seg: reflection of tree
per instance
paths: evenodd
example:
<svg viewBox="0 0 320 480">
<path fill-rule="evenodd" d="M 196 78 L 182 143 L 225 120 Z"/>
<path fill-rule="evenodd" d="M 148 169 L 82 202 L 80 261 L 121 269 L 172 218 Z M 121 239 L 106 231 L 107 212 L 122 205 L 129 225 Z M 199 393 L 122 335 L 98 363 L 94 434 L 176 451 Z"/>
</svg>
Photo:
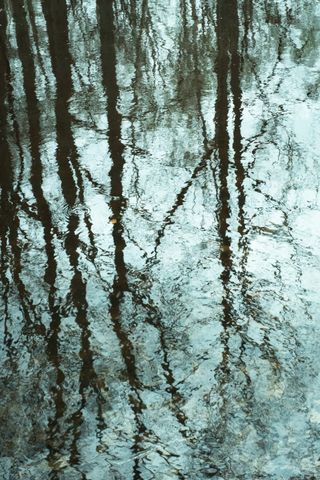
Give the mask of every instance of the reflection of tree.
<svg viewBox="0 0 320 480">
<path fill-rule="evenodd" d="M 13 213 L 13 207 L 12 203 L 14 199 L 12 197 L 13 182 L 12 161 L 9 146 L 7 139 L 7 110 L 6 106 L 7 82 L 8 76 L 10 75 L 6 52 L 6 39 L 2 32 L 6 29 L 7 18 L 3 6 L 2 0 L 0 3 L 0 24 L 2 27 L 0 33 L 0 89 L 0 147 L 2 154 L 2 173 L 0 182 L 1 192 L 1 275 L 1 279 L 3 291 L 4 309 L 4 320 L 5 342 L 10 344 L 10 333 L 8 330 L 8 298 L 10 287 L 9 282 L 5 273 L 7 268 L 8 248 L 8 240 L 7 236 L 9 227 Z"/>
<path fill-rule="evenodd" d="M 74 142 L 72 130 L 72 120 L 69 111 L 69 103 L 72 93 L 71 57 L 68 46 L 69 40 L 68 34 L 67 7 L 64 0 L 49 2 L 43 2 L 43 10 L 46 21 L 52 67 L 56 82 L 56 102 L 55 106 L 57 147 L 56 158 L 64 198 L 70 210 L 68 225 L 68 231 L 65 242 L 65 248 L 73 273 L 70 286 L 70 297 L 76 312 L 75 319 L 81 332 L 79 356 L 82 362 L 79 375 L 79 393 L 81 397 L 80 407 L 71 416 L 73 438 L 71 446 L 71 464 L 77 465 L 79 461 L 79 455 L 77 441 L 80 435 L 83 413 L 86 403 L 86 391 L 90 385 L 96 390 L 98 403 L 100 403 L 100 397 L 97 388 L 97 377 L 94 369 L 90 338 L 91 334 L 87 311 L 86 288 L 86 282 L 79 266 L 79 236 L 77 232 L 80 224 L 79 216 L 73 212 L 77 199 L 82 205 L 84 201 L 84 189 L 82 175 L 79 168 L 77 151 Z M 58 344 L 60 325 L 60 319 L 56 315 L 53 319 L 50 333 L 51 357 L 54 365 L 59 357 Z M 56 431 L 59 424 L 59 420 L 64 414 L 63 401 L 60 397 L 56 402 L 56 415 L 50 426 L 50 436 L 57 436 Z M 57 365 L 57 394 L 62 397 L 64 377 L 59 366 Z M 91 230 L 91 221 L 86 211 L 84 216 L 90 239 L 93 237 Z M 50 453 L 54 456 L 57 447 L 53 447 Z M 59 432 L 58 443 L 61 443 L 61 432 Z M 99 424 L 103 423 L 100 417 Z"/>
<path fill-rule="evenodd" d="M 140 478 L 140 454 L 143 442 L 151 433 L 143 423 L 143 410 L 146 408 L 141 398 L 142 383 L 137 370 L 134 349 L 128 333 L 122 324 L 124 318 L 122 305 L 124 300 L 125 293 L 129 292 L 136 304 L 142 306 L 147 315 L 146 321 L 159 330 L 160 344 L 162 359 L 161 365 L 172 399 L 173 410 L 179 422 L 184 426 L 185 418 L 178 405 L 181 398 L 175 385 L 172 370 L 169 363 L 164 329 L 161 324 L 161 317 L 150 301 L 146 302 L 134 286 L 130 285 L 128 268 L 124 259 L 125 241 L 124 218 L 127 202 L 123 192 L 124 146 L 121 140 L 121 127 L 122 119 L 117 109 L 117 104 L 119 100 L 119 89 L 116 76 L 116 63 L 113 12 L 113 3 L 97 2 L 100 25 L 101 59 L 103 79 L 107 101 L 108 123 L 108 141 L 112 164 L 109 174 L 111 181 L 111 194 L 110 209 L 112 214 L 115 268 L 115 273 L 110 300 L 110 314 L 115 332 L 120 343 L 131 391 L 127 396 L 134 414 L 136 429 L 133 440 L 134 465 L 133 478 Z M 138 36 L 136 43 L 136 58 L 138 62 L 140 49 Z M 135 87 L 139 77 L 139 64 L 136 62 Z M 136 18 L 134 14 L 133 23 Z"/>
<path fill-rule="evenodd" d="M 237 313 L 235 309 L 231 280 L 234 269 L 234 263 L 231 236 L 229 230 L 231 215 L 229 178 L 230 172 L 230 158 L 232 154 L 228 129 L 229 99 L 232 95 L 234 117 L 233 130 L 233 155 L 236 179 L 236 187 L 238 194 L 238 230 L 241 237 L 244 233 L 244 222 L 243 213 L 245 198 L 243 188 L 244 172 L 241 155 L 242 142 L 241 133 L 241 106 L 240 68 L 239 41 L 239 25 L 237 1 L 217 1 L 217 24 L 216 28 L 217 42 L 216 70 L 217 80 L 217 92 L 215 110 L 215 140 L 218 150 L 219 168 L 218 172 L 219 182 L 218 193 L 219 201 L 217 213 L 219 235 L 220 239 L 220 259 L 222 267 L 221 280 L 223 287 L 223 295 L 222 302 L 223 314 L 222 323 L 223 327 L 222 338 L 223 347 L 222 358 L 218 374 L 220 378 L 218 387 L 221 393 L 222 404 L 220 410 L 220 418 L 216 434 L 218 439 L 222 441 L 227 432 L 228 426 L 228 406 L 229 400 L 228 390 L 233 368 L 234 359 L 229 344 L 230 338 L 240 330 L 237 321 Z M 228 86 L 228 77 L 230 71 L 230 92 Z"/>
<path fill-rule="evenodd" d="M 16 24 L 16 34 L 18 53 L 21 61 L 23 73 L 23 84 L 26 95 L 27 111 L 27 116 L 29 127 L 30 147 L 32 158 L 30 183 L 36 201 L 38 217 L 43 225 L 46 250 L 49 259 L 45 279 L 47 281 L 51 266 L 54 265 L 54 256 L 51 235 L 51 225 L 50 212 L 48 206 L 44 197 L 41 185 L 42 179 L 42 171 L 40 159 L 39 146 L 40 139 L 39 134 L 39 112 L 34 88 L 35 82 L 35 73 L 28 33 L 28 29 L 23 5 L 17 1 L 13 6 L 13 12 Z M 31 319 L 27 306 L 29 294 L 21 279 L 20 273 L 22 268 L 21 261 L 21 250 L 18 239 L 18 234 L 20 227 L 19 217 L 17 214 L 18 205 L 24 203 L 19 200 L 19 196 L 16 192 L 12 201 L 12 211 L 13 215 L 8 222 L 11 227 L 11 235 L 14 261 L 13 266 L 14 277 L 26 321 L 30 327 Z M 19 133 L 18 127 L 14 119 L 14 128 L 17 138 Z M 11 76 L 10 70 L 8 70 L 8 81 Z M 11 178 L 13 184 L 14 174 L 12 171 Z M 9 85 L 9 100 L 10 98 L 10 83 Z"/>
<path fill-rule="evenodd" d="M 295 65 L 314 62 L 317 25 L 299 13 L 305 2 L 253 2 L 249 0 L 185 1 L 167 2 L 168 20 L 163 2 L 50 0 L 0 2 L 0 146 L 2 158 L 1 193 L 1 274 L 6 353 L 14 366 L 13 376 L 24 377 L 16 355 L 19 348 L 30 352 L 43 343 L 47 365 L 42 374 L 50 398 L 44 412 L 46 457 L 53 478 L 59 478 L 59 458 L 65 454 L 78 474 L 85 478 L 82 467 L 87 412 L 95 409 L 94 430 L 112 472 L 123 468 L 115 466 L 110 438 L 110 418 L 101 389 L 115 396 L 125 391 L 126 421 L 131 425 L 124 433 L 130 472 L 134 478 L 144 478 L 146 468 L 153 473 L 148 448 L 181 479 L 186 468 L 178 454 L 154 450 L 166 442 L 166 433 L 157 435 L 150 419 L 149 395 L 158 394 L 165 418 L 174 426 L 176 438 L 186 447 L 180 457 L 187 456 L 202 435 L 188 403 L 201 387 L 206 388 L 218 415 L 211 417 L 212 428 L 204 440 L 221 440 L 219 447 L 222 457 L 232 428 L 233 413 L 252 421 L 255 391 L 251 376 L 255 355 L 269 363 L 273 376 L 278 379 L 281 352 L 276 353 L 270 331 L 273 327 L 286 332 L 297 346 L 296 334 L 288 319 L 288 308 L 281 322 L 266 315 L 259 280 L 250 271 L 252 237 L 267 230 L 254 222 L 263 210 L 273 209 L 282 212 L 286 239 L 293 249 L 292 259 L 300 289 L 303 267 L 287 201 L 298 175 L 307 175 L 299 164 L 303 150 L 287 125 L 288 107 L 281 99 L 286 76 Z M 202 297 L 196 289 L 209 292 L 212 312 L 220 318 L 221 335 L 217 342 L 222 357 L 206 386 L 192 384 L 194 374 L 207 356 L 189 357 L 188 328 L 186 311 L 201 310 Z M 97 368 L 111 369 L 97 351 L 110 337 L 115 339 L 119 351 L 113 363 L 121 366 L 115 387 L 102 388 Z M 268 191 L 268 179 L 272 180 L 273 151 L 285 179 L 280 194 Z M 285 303 L 284 268 L 278 260 L 274 266 L 274 283 L 280 285 L 275 302 Z M 261 105 L 253 134 L 244 138 L 243 115 Z M 315 74 L 300 91 L 301 98 L 315 99 L 319 76 Z M 81 152 L 84 142 L 102 144 L 107 138 L 108 148 L 88 154 Z M 166 176 L 165 194 L 158 200 L 152 176 Z M 144 372 L 141 350 L 151 351 L 150 368 L 158 367 L 153 377 Z M 254 321 L 264 331 L 259 343 L 249 336 L 249 326 Z M 202 214 L 213 222 L 207 229 L 188 225 Z M 166 260 L 171 246 L 177 244 L 182 260 Z M 210 318 L 206 343 L 210 344 L 218 320 Z M 93 211 L 96 197 L 107 207 L 103 213 Z M 212 285 L 200 268 L 201 262 L 211 269 Z M 55 198 L 48 193 L 47 174 L 52 178 L 52 190 L 59 192 Z M 262 196 L 259 212 L 251 202 L 255 194 Z M 186 248 L 191 235 L 194 241 L 194 250 Z M 197 414 L 207 408 L 199 399 Z M 218 352 L 208 351 L 208 358 L 218 358 Z M 205 258 L 199 247 L 212 251 Z M 96 332 L 97 325 L 103 332 L 103 342 Z M 292 32 L 294 28 L 300 32 L 299 42 Z M 199 475 L 197 457 L 194 476 Z M 167 158 L 157 154 L 162 147 Z"/>
<path fill-rule="evenodd" d="M 158 231 L 154 243 L 154 250 L 147 262 L 155 261 L 157 254 L 157 250 L 168 226 L 175 222 L 174 217 L 178 209 L 183 206 L 188 193 L 194 182 L 207 167 L 215 148 L 214 142 L 209 140 L 206 123 L 203 115 L 201 103 L 202 95 L 202 88 L 210 86 L 213 66 L 214 45 L 211 41 L 211 26 L 207 19 L 213 19 L 213 13 L 206 3 L 198 13 L 195 3 L 181 1 L 179 5 L 179 14 L 182 20 L 177 29 L 178 52 L 177 57 L 173 59 L 175 70 L 166 70 L 166 76 L 170 75 L 170 82 L 174 85 L 177 105 L 177 109 L 181 109 L 181 114 L 186 114 L 190 121 L 196 116 L 199 121 L 203 139 L 203 153 L 199 159 L 195 159 L 197 164 L 193 169 L 188 180 L 177 194 L 174 202 L 168 210 Z M 147 21 L 131 32 L 136 36 L 135 73 L 134 92 L 144 88 L 142 68 L 144 59 L 148 57 L 148 47 L 143 40 L 144 28 L 148 28 L 147 23 L 150 19 L 150 15 L 145 17 Z M 138 111 L 137 93 L 135 93 L 135 102 L 136 108 L 134 113 L 133 120 L 138 117 Z M 198 27 L 201 23 L 202 28 L 199 35 Z M 153 61 L 157 61 L 153 51 Z M 148 10 L 146 6 L 142 11 Z M 168 94 L 168 103 L 170 99 Z"/>
</svg>

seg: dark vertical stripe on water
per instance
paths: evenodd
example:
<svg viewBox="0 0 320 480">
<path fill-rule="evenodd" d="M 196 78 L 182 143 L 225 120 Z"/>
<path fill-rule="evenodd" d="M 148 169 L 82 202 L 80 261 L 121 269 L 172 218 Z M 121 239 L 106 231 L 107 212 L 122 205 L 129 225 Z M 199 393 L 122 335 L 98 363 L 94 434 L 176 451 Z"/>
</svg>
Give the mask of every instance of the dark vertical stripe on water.
<svg viewBox="0 0 320 480">
<path fill-rule="evenodd" d="M 8 126 L 12 120 L 13 132 L 16 137 L 20 160 L 23 161 L 19 133 L 15 116 L 13 110 L 13 100 L 11 80 L 11 71 L 7 51 L 7 40 L 6 36 L 7 18 L 4 3 L 1 2 L 0 12 L 1 16 L 0 33 L 0 60 L 1 76 L 0 139 L 1 164 L 2 168 L 0 183 L 1 193 L 0 221 L 1 245 L 1 278 L 4 287 L 3 291 L 4 309 L 4 340 L 7 345 L 9 354 L 12 353 L 11 346 L 11 333 L 8 328 L 8 297 L 10 289 L 10 284 L 6 272 L 10 267 L 14 283 L 17 289 L 21 306 L 24 316 L 26 327 L 25 331 L 30 331 L 32 321 L 30 311 L 35 315 L 35 310 L 21 277 L 21 248 L 18 238 L 18 232 L 20 228 L 19 218 L 17 214 L 19 207 L 23 208 L 24 204 L 21 200 L 17 191 L 19 189 L 14 187 L 14 164 L 9 142 L 11 135 L 11 130 Z M 42 327 L 39 331 L 43 332 Z"/>
<path fill-rule="evenodd" d="M 3 2 L 1 2 L 0 17 L 1 21 L 0 28 L 0 67 L 1 71 L 0 84 L 0 133 L 1 167 L 2 169 L 0 177 L 1 199 L 0 225 L 1 239 L 1 277 L 4 287 L 4 295 L 5 315 L 4 322 L 5 340 L 10 337 L 10 333 L 7 327 L 8 317 L 8 305 L 7 298 L 9 290 L 9 282 L 6 275 L 6 270 L 9 265 L 9 254 L 8 247 L 11 246 L 12 258 L 13 278 L 18 291 L 21 304 L 25 319 L 28 325 L 30 325 L 31 320 L 26 301 L 26 290 L 20 276 L 21 268 L 21 251 L 18 241 L 18 235 L 19 221 L 16 213 L 17 205 L 15 205 L 16 197 L 13 188 L 13 167 L 10 149 L 8 141 L 9 133 L 7 128 L 8 116 L 8 99 L 10 95 L 10 79 L 11 75 L 7 52 L 6 38 L 7 18 Z"/>
<path fill-rule="evenodd" d="M 80 406 L 71 418 L 73 425 L 73 439 L 71 447 L 71 452 L 70 461 L 72 465 L 78 465 L 80 456 L 77 443 L 81 432 L 80 428 L 83 422 L 83 416 L 82 412 L 86 404 L 85 390 L 91 385 L 94 389 L 96 384 L 96 375 L 93 364 L 93 356 L 91 348 L 90 339 L 91 334 L 87 314 L 86 287 L 86 283 L 79 268 L 79 255 L 78 251 L 79 241 L 77 230 L 79 226 L 79 218 L 75 215 L 71 215 L 68 226 L 68 233 L 65 244 L 66 251 L 68 255 L 70 263 L 74 272 L 71 282 L 71 294 L 73 305 L 76 309 L 76 320 L 81 332 L 81 345 L 79 354 L 81 361 L 81 365 L 79 379 L 79 392 L 81 396 Z"/>
<path fill-rule="evenodd" d="M 13 3 L 13 11 L 16 24 L 16 32 L 19 54 L 22 65 L 29 123 L 29 133 L 31 154 L 32 158 L 31 175 L 30 181 L 36 201 L 39 218 L 44 229 L 44 233 L 47 257 L 47 265 L 45 275 L 45 279 L 49 285 L 49 295 L 48 302 L 51 315 L 51 322 L 47 339 L 47 353 L 49 361 L 54 365 L 56 372 L 56 386 L 52 390 L 52 394 L 55 406 L 55 419 L 49 419 L 49 430 L 48 447 L 53 455 L 58 448 L 53 436 L 58 435 L 57 428 L 57 422 L 58 418 L 62 417 L 64 409 L 63 392 L 62 386 L 64 378 L 64 374 L 60 367 L 58 352 L 58 337 L 60 326 L 60 318 L 57 306 L 55 304 L 55 291 L 56 271 L 57 267 L 52 242 L 52 228 L 51 213 L 43 194 L 42 186 L 43 172 L 41 161 L 40 148 L 40 113 L 35 89 L 36 81 L 36 76 L 28 29 L 23 2 L 19 1 Z"/>
<path fill-rule="evenodd" d="M 43 11 L 46 21 L 49 43 L 49 49 L 53 72 L 56 79 L 56 100 L 55 105 L 56 123 L 57 149 L 56 156 L 61 184 L 64 197 L 68 205 L 72 207 L 76 203 L 77 193 L 76 186 L 71 165 L 76 154 L 74 142 L 71 129 L 71 121 L 68 104 L 72 94 L 71 59 L 68 47 L 68 35 L 67 8 L 64 0 L 46 0 L 42 2 Z"/>
<path fill-rule="evenodd" d="M 80 406 L 71 417 L 73 428 L 73 437 L 70 454 L 70 463 L 76 466 L 79 462 L 79 455 L 77 443 L 80 436 L 80 428 L 83 422 L 83 416 L 82 412 L 86 404 L 85 391 L 90 385 L 96 390 L 96 373 L 94 369 L 93 355 L 90 340 L 91 332 L 87 313 L 86 282 L 79 268 L 79 237 L 77 231 L 80 224 L 78 215 L 72 212 L 78 197 L 82 204 L 84 200 L 84 192 L 82 178 L 78 163 L 78 157 L 72 131 L 72 122 L 69 107 L 69 102 L 72 96 L 73 90 L 71 67 L 72 60 L 69 50 L 69 34 L 66 2 L 62 0 L 48 0 L 41 2 L 46 22 L 49 41 L 49 46 L 53 72 L 56 79 L 56 101 L 55 105 L 57 150 L 56 157 L 63 194 L 69 209 L 68 231 L 65 243 L 66 252 L 73 270 L 73 277 L 71 281 L 71 294 L 72 304 L 76 310 L 76 320 L 81 332 L 81 344 L 79 353 L 81 361 L 79 381 L 79 392 L 81 396 Z M 75 178 L 72 173 L 74 168 Z M 100 424 L 104 423 L 100 419 Z"/>
<path fill-rule="evenodd" d="M 67 13 L 67 6 L 64 0 L 53 1 L 49 0 L 42 3 L 43 12 L 45 17 L 49 41 L 49 49 L 53 72 L 56 79 L 56 96 L 55 109 L 56 119 L 57 151 L 56 155 L 59 173 L 63 194 L 68 206 L 72 206 L 76 203 L 77 195 L 82 204 L 84 201 L 84 186 L 78 160 L 78 155 L 72 132 L 72 120 L 69 108 L 69 102 L 72 96 L 73 92 L 72 72 L 71 67 L 73 63 L 69 48 L 69 39 Z M 91 245 L 92 252 L 91 259 L 94 260 L 97 250 L 95 244 L 91 221 L 87 212 L 85 212 L 84 219 Z"/>
<path fill-rule="evenodd" d="M 108 134 L 109 148 L 112 161 L 112 165 L 109 174 L 111 182 L 111 196 L 110 207 L 114 223 L 112 232 L 115 249 L 115 263 L 116 273 L 113 284 L 112 292 L 110 296 L 111 310 L 111 315 L 116 333 L 120 342 L 124 359 L 127 367 L 129 383 L 135 388 L 139 386 L 139 382 L 137 378 L 133 348 L 130 341 L 121 326 L 120 309 L 120 305 L 125 291 L 128 291 L 127 275 L 127 271 L 124 259 L 124 250 L 125 246 L 123 220 L 123 212 L 127 202 L 123 196 L 122 178 L 124 163 L 123 155 L 124 147 L 121 141 L 121 117 L 117 109 L 117 103 L 119 96 L 119 91 L 116 76 L 116 62 L 114 40 L 113 10 L 112 1 L 97 0 L 97 8 L 100 25 L 101 47 L 101 56 L 103 79 L 107 98 Z"/>
<path fill-rule="evenodd" d="M 49 209 L 42 192 L 42 171 L 39 148 L 40 142 L 40 114 L 38 108 L 35 90 L 35 69 L 32 56 L 28 27 L 25 14 L 23 2 L 17 1 L 12 4 L 16 30 L 16 35 L 18 50 L 18 54 L 22 65 L 23 75 L 23 84 L 25 92 L 27 105 L 27 113 L 29 128 L 30 152 L 32 160 L 31 165 L 31 184 L 33 193 L 35 197 L 40 219 L 44 229 L 45 249 L 47 256 L 47 260 L 45 280 L 50 284 L 49 274 L 54 262 L 54 256 L 52 244 L 52 232 Z M 18 238 L 18 234 L 20 222 L 17 214 L 15 212 L 10 223 L 10 242 L 13 259 L 13 277 L 18 289 L 21 303 L 28 328 L 26 331 L 30 332 L 31 318 L 26 305 L 29 303 L 34 313 L 35 311 L 30 300 L 28 300 L 28 293 L 21 279 L 20 273 L 22 268 L 21 259 L 21 249 Z M 18 198 L 15 194 L 14 209 L 14 213 L 19 203 Z"/>
<path fill-rule="evenodd" d="M 242 162 L 242 145 L 241 126 L 242 104 L 241 75 L 241 58 L 239 52 L 239 29 L 238 6 L 237 0 L 219 0 L 217 4 L 217 25 L 216 30 L 218 51 L 216 60 L 217 92 L 215 116 L 216 139 L 219 161 L 219 189 L 218 196 L 219 204 L 217 213 L 220 242 L 220 259 L 222 267 L 221 279 L 223 288 L 223 296 L 222 300 L 223 314 L 222 324 L 223 328 L 222 341 L 223 346 L 222 359 L 220 367 L 219 387 L 222 401 L 221 420 L 217 433 L 217 438 L 224 436 L 226 429 L 227 413 L 227 403 L 228 399 L 225 391 L 231 372 L 230 350 L 229 341 L 231 334 L 241 330 L 237 324 L 236 313 L 233 306 L 233 297 L 231 291 L 231 275 L 234 267 L 230 233 L 228 231 L 231 214 L 230 196 L 228 178 L 230 171 L 230 161 L 232 154 L 228 129 L 229 110 L 233 110 L 233 155 L 236 178 L 236 184 L 238 215 L 238 232 L 240 236 L 239 246 L 242 247 L 245 225 L 244 215 L 245 197 L 244 185 L 245 171 Z M 237 364 L 245 367 L 242 357 L 245 349 L 244 341 L 242 337 Z M 245 272 L 242 268 L 238 275 L 239 281 L 243 285 Z M 247 388 L 250 384 L 250 377 L 246 375 Z M 241 286 L 240 293 L 244 296 L 245 290 Z M 243 396 L 248 394 L 244 389 Z M 229 91 L 229 77 L 230 79 L 230 94 Z M 232 109 L 231 96 L 233 104 Z"/>
<path fill-rule="evenodd" d="M 230 283 L 233 264 L 230 234 L 228 230 L 231 213 L 228 179 L 230 167 L 230 140 L 228 130 L 229 96 L 228 87 L 228 80 L 229 70 L 232 58 L 232 36 L 238 33 L 235 24 L 237 4 L 236 0 L 218 0 L 216 9 L 217 25 L 216 23 L 217 51 L 215 67 L 217 79 L 217 94 L 215 108 L 215 141 L 217 148 L 219 165 L 218 166 L 218 206 L 217 210 L 218 232 L 220 239 L 220 259 L 222 270 L 220 277 L 223 289 L 222 298 L 222 307 L 223 311 L 222 324 L 223 329 L 222 336 L 222 344 L 223 348 L 222 357 L 218 374 L 219 389 L 221 397 L 220 421 L 216 434 L 217 439 L 221 441 L 225 433 L 227 399 L 225 390 L 227 385 L 230 373 L 230 355 L 229 338 L 234 321 L 232 307 L 231 287 Z"/>
<path fill-rule="evenodd" d="M 229 206 L 230 195 L 228 187 L 229 157 L 228 110 L 228 83 L 230 36 L 232 32 L 233 20 L 233 10 L 236 6 L 235 0 L 217 0 L 217 24 L 216 28 L 217 42 L 217 55 L 215 68 L 217 77 L 217 95 L 215 109 L 215 142 L 218 150 L 219 166 L 219 189 L 218 196 L 219 204 L 218 213 L 218 228 L 220 240 L 220 258 L 223 270 L 221 276 L 224 291 L 223 298 L 223 308 L 224 314 L 223 321 L 223 325 L 225 329 L 229 327 L 232 322 L 229 285 L 232 266 L 231 241 L 228 230 L 230 215 L 230 204 Z"/>
<path fill-rule="evenodd" d="M 232 18 L 233 22 L 232 34 L 230 34 L 230 83 L 233 102 L 233 141 L 234 163 L 236 178 L 236 189 L 238 205 L 238 226 L 239 240 L 238 244 L 239 248 L 240 266 L 238 273 L 238 280 L 240 285 L 239 292 L 245 305 L 249 305 L 247 294 L 247 277 L 246 264 L 248 252 L 247 250 L 246 229 L 244 211 L 246 198 L 245 197 L 244 181 L 246 173 L 242 161 L 242 138 L 241 131 L 242 109 L 241 67 L 242 58 L 239 52 L 240 48 L 239 43 L 239 20 L 237 6 L 237 2 L 235 2 Z M 246 39 L 251 20 L 251 14 L 252 6 L 250 1 L 245 1 L 244 9 L 245 13 L 245 25 L 244 39 Z M 238 365 L 241 365 L 241 371 L 246 373 L 246 367 L 243 357 L 246 346 L 245 336 L 241 334 L 241 344 L 239 348 Z M 248 394 L 251 382 L 250 376 L 245 374 L 246 381 L 243 388 L 243 398 L 249 398 Z M 242 330 L 237 325 L 237 331 Z"/>
<path fill-rule="evenodd" d="M 42 187 L 43 171 L 40 153 L 40 144 L 41 140 L 40 133 L 40 113 L 35 89 L 36 81 L 35 67 L 30 42 L 28 27 L 25 12 L 23 0 L 15 0 L 12 4 L 14 17 L 16 25 L 16 35 L 19 57 L 21 61 L 23 72 L 23 84 L 26 97 L 29 128 L 30 150 L 32 160 L 30 181 L 35 198 L 40 219 L 44 229 L 45 248 L 47 256 L 47 264 L 46 268 L 45 279 L 50 285 L 55 277 L 55 273 L 56 265 L 52 243 L 52 232 L 51 213 L 43 193 Z"/>
<path fill-rule="evenodd" d="M 231 91 L 233 99 L 233 109 L 234 119 L 233 140 L 234 160 L 236 176 L 236 184 L 238 200 L 238 221 L 239 219 L 238 230 L 241 239 L 245 233 L 244 216 L 245 194 L 243 184 L 245 176 L 245 172 L 242 162 L 242 144 L 241 127 L 242 105 L 242 93 L 240 76 L 241 74 L 241 57 L 239 51 L 239 21 L 237 7 L 237 2 L 234 1 L 233 9 L 230 15 L 230 21 L 232 21 L 232 31 L 230 34 L 230 77 Z"/>
<path fill-rule="evenodd" d="M 128 375 L 128 380 L 133 392 L 129 397 L 131 407 L 135 417 L 136 427 L 136 432 L 133 439 L 133 452 L 135 456 L 140 450 L 140 443 L 146 430 L 140 418 L 143 407 L 138 391 L 140 384 L 137 374 L 134 354 L 132 344 L 121 324 L 121 303 L 125 292 L 128 291 L 127 270 L 124 257 L 125 242 L 124 238 L 123 215 L 126 204 L 126 200 L 123 195 L 122 181 L 124 165 L 124 147 L 121 141 L 121 116 L 117 108 L 119 97 L 119 89 L 116 76 L 116 61 L 114 27 L 113 0 L 97 0 L 97 13 L 100 29 L 101 55 L 102 76 L 107 102 L 108 136 L 109 148 L 112 164 L 109 174 L 111 183 L 111 196 L 110 207 L 114 223 L 112 232 L 115 251 L 115 267 L 116 271 L 110 296 L 110 313 L 114 330 L 119 340 Z M 139 469 L 139 459 L 135 457 L 133 471 L 133 480 L 139 480 L 141 477 Z"/>
<path fill-rule="evenodd" d="M 6 271 L 8 264 L 8 240 L 7 236 L 12 214 L 13 207 L 12 202 L 12 190 L 13 178 L 11 156 L 8 142 L 7 121 L 7 114 L 6 99 L 8 87 L 8 71 L 9 67 L 6 50 L 6 38 L 7 18 L 5 13 L 3 0 L 0 0 L 0 149 L 1 155 L 0 196 L 0 224 L 1 246 L 1 280 L 3 284 L 3 300 L 5 309 L 3 323 L 5 344 L 10 339 L 10 335 L 7 324 L 8 320 L 8 300 L 9 282 L 6 275 Z"/>
<path fill-rule="evenodd" d="M 1 173 L 0 177 L 1 199 L 4 204 L 0 203 L 6 207 L 7 207 L 8 199 L 13 180 L 10 153 L 8 142 L 7 121 L 7 110 L 6 101 L 8 86 L 8 71 L 9 67 L 6 50 L 6 37 L 7 19 L 5 10 L 3 0 L 0 0 L 0 136 L 1 158 Z M 3 233 L 3 229 L 7 229 L 7 222 L 1 220 L 0 227 L 1 234 Z M 1 214 L 4 216 L 8 209 L 2 207 Z"/>
</svg>

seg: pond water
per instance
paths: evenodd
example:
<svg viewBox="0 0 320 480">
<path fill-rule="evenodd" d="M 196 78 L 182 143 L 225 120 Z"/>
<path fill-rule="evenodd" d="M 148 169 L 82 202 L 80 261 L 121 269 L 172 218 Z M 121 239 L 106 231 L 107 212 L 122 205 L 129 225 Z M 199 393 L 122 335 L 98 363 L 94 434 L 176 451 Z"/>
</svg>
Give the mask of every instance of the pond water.
<svg viewBox="0 0 320 480">
<path fill-rule="evenodd" d="M 0 476 L 5 480 L 158 480 L 175 479 L 258 480 L 320 480 L 320 171 L 319 166 L 320 4 L 311 0 L 42 0 L 0 0 L 0 226 L 1 230 L 0 313 L 1 323 Z"/>
</svg>

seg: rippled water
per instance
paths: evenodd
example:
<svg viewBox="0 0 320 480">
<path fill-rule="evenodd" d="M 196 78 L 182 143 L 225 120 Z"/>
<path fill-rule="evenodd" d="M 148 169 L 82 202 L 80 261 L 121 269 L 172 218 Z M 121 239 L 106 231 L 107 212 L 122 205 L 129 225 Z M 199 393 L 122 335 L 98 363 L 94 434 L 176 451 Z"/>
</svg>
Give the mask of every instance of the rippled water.
<svg viewBox="0 0 320 480">
<path fill-rule="evenodd" d="M 5 480 L 151 480 L 179 479 L 254 480 L 320 480 L 320 176 L 319 163 L 320 5 L 312 0 L 84 0 L 0 0 L 0 131 L 1 325 L 0 476 Z"/>
</svg>

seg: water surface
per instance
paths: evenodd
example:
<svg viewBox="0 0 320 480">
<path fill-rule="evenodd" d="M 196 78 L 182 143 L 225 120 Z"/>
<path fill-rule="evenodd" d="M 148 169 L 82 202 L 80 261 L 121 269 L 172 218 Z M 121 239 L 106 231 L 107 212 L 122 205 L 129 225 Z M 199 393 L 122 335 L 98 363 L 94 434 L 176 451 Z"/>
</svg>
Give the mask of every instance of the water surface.
<svg viewBox="0 0 320 480">
<path fill-rule="evenodd" d="M 3 480 L 158 480 L 175 479 L 258 480 L 320 480 L 320 235 L 319 158 L 320 7 L 312 0 L 140 0 L 0 0 L 0 181 L 1 274 L 0 303 L 1 331 L 0 470 Z"/>
</svg>

